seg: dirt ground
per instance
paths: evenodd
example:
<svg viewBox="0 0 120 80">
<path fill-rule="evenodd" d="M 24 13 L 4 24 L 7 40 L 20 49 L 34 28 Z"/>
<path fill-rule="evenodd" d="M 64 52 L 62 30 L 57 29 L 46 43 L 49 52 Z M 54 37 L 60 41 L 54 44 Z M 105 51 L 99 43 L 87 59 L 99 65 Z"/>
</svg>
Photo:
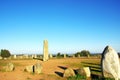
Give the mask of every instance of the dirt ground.
<svg viewBox="0 0 120 80">
<path fill-rule="evenodd" d="M 36 59 L 30 60 L 4 60 L 6 61 L 2 60 L 3 64 L 4 62 L 8 63 L 6 62 L 11 62 L 15 64 L 15 70 L 11 72 L 0 71 L 0 80 L 66 80 L 66 78 L 63 78 L 62 75 L 64 71 L 64 68 L 68 67 L 72 67 L 74 69 L 79 67 L 74 67 L 74 66 L 67 64 L 70 63 L 80 63 L 81 59 L 77 58 L 68 58 L 64 59 L 51 59 L 47 61 L 44 62 L 40 60 L 34 60 Z M 37 63 L 41 63 L 43 67 L 42 72 L 41 74 L 35 74 L 29 73 L 24 71 L 25 67 L 25 66 L 32 65 L 36 64 Z M 0 70 L 2 67 L 3 66 L 0 66 Z"/>
</svg>

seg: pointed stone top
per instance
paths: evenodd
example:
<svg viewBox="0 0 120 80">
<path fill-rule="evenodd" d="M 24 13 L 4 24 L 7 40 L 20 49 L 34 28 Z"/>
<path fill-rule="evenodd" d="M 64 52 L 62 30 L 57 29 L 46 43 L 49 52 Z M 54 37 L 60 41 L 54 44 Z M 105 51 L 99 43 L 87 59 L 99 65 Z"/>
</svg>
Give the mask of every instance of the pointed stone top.
<svg viewBox="0 0 120 80">
<path fill-rule="evenodd" d="M 103 54 L 109 52 L 115 52 L 115 50 L 110 46 L 106 46 L 103 52 Z"/>
<path fill-rule="evenodd" d="M 102 54 L 101 62 L 102 66 L 102 75 L 105 77 L 115 78 L 115 80 L 116 80 L 120 79 L 120 64 L 118 55 L 116 51 L 110 46 L 106 46 Z"/>
<path fill-rule="evenodd" d="M 104 48 L 107 49 L 112 48 L 112 47 L 108 45 Z"/>
</svg>

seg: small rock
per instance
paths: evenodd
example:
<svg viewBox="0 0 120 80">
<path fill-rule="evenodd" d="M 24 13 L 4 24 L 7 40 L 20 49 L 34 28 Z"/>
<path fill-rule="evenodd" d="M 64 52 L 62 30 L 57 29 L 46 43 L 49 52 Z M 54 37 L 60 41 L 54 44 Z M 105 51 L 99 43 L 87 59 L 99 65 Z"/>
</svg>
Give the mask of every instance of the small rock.
<svg viewBox="0 0 120 80">
<path fill-rule="evenodd" d="M 76 76 L 75 75 L 74 70 L 70 68 L 69 68 L 65 70 L 63 76 L 64 77 Z"/>
</svg>

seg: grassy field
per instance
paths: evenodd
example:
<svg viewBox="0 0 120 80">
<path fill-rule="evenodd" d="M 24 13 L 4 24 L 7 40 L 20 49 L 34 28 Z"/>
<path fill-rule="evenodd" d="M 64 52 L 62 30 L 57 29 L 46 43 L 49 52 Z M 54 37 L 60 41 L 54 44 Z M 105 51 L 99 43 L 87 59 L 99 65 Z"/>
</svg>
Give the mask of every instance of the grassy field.
<svg viewBox="0 0 120 80">
<path fill-rule="evenodd" d="M 12 62 L 15 66 L 16 68 L 14 72 L 10 72 L 11 75 L 16 75 L 16 77 L 18 72 L 23 78 L 20 80 L 24 79 L 22 80 L 40 80 L 44 79 L 42 80 L 47 80 L 49 77 L 49 80 L 57 80 L 55 79 L 60 80 L 82 80 L 81 78 L 83 77 L 79 75 L 76 75 L 75 77 L 65 78 L 64 78 L 60 75 L 55 73 L 59 73 L 63 75 L 64 69 L 60 69 L 63 68 L 65 68 L 70 67 L 74 69 L 77 69 L 83 67 L 90 67 L 91 73 L 91 75 L 92 79 L 87 79 L 90 80 L 102 80 L 101 77 L 101 71 L 100 62 L 100 58 L 67 58 L 63 59 L 65 58 L 58 59 L 54 58 L 56 59 L 51 59 L 45 62 L 44 62 L 40 60 L 31 59 L 25 60 L 0 60 L 0 76 L 2 76 L 3 80 L 4 80 L 4 75 L 7 75 L 11 78 L 7 80 L 15 80 L 15 79 L 10 77 L 9 74 L 10 73 L 6 73 L 1 71 L 2 67 L 4 67 L 7 63 Z M 42 73 L 39 75 L 33 74 L 35 75 L 28 74 L 28 73 L 23 71 L 24 67 L 27 65 L 35 64 L 36 62 L 40 62 L 43 66 L 43 73 Z M 113 80 L 115 79 L 111 79 L 107 78 L 109 79 L 104 79 L 107 80 Z M 41 78 L 43 79 L 38 79 Z M 85 80 L 84 78 L 83 80 Z"/>
</svg>

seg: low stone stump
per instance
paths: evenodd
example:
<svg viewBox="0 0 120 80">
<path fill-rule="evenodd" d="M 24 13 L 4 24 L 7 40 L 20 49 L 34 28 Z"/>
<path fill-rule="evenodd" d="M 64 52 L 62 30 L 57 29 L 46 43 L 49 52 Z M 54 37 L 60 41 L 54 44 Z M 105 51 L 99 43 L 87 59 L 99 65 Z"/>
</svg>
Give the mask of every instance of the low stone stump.
<svg viewBox="0 0 120 80">
<path fill-rule="evenodd" d="M 42 71 L 42 65 L 39 63 L 38 63 L 34 65 L 34 72 L 38 74 L 40 74 Z"/>
<path fill-rule="evenodd" d="M 91 77 L 91 73 L 89 67 L 84 67 L 76 70 L 77 74 L 81 74 L 79 75 L 84 76 L 88 77 L 86 78 Z"/>
<path fill-rule="evenodd" d="M 30 73 L 34 73 L 39 74 L 42 72 L 42 65 L 40 63 L 36 63 L 35 65 L 26 66 L 24 70 L 25 71 Z"/>
<path fill-rule="evenodd" d="M 33 73 L 33 65 L 29 65 L 31 66 L 26 66 L 24 70 L 25 71 L 31 73 Z"/>
<path fill-rule="evenodd" d="M 15 67 L 13 63 L 8 63 L 4 68 L 3 66 L 3 70 L 7 72 L 10 72 L 14 70 L 15 68 Z"/>
<path fill-rule="evenodd" d="M 76 76 L 75 75 L 74 70 L 70 68 L 68 68 L 64 71 L 63 76 L 64 77 Z"/>
</svg>

